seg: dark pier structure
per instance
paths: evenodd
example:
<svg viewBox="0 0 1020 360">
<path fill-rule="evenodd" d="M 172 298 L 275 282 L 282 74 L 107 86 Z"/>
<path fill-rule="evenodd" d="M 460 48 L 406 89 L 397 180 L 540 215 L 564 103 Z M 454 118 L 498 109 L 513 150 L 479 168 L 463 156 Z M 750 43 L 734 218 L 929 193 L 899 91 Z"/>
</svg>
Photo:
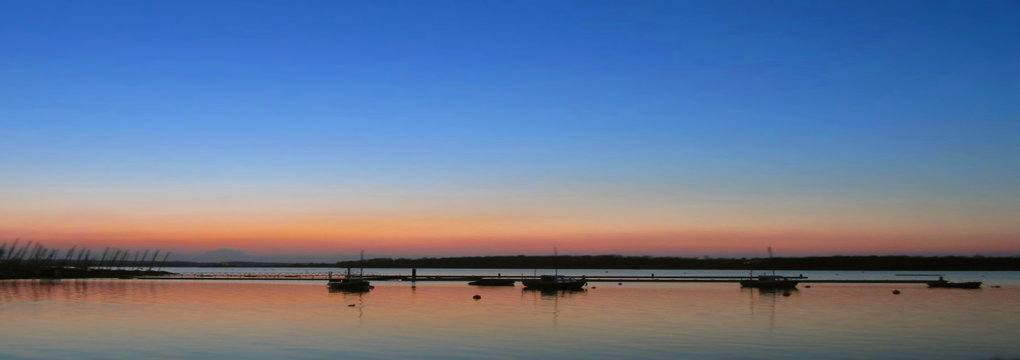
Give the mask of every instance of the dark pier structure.
<svg viewBox="0 0 1020 360">
<path fill-rule="evenodd" d="M 180 280 L 327 280 L 328 274 L 268 274 L 232 273 L 230 274 L 177 274 L 161 276 L 140 276 L 139 279 Z M 736 283 L 749 277 L 747 276 L 628 276 L 583 276 L 587 282 L 613 282 L 617 283 L 628 282 L 687 283 Z M 519 281 L 539 278 L 534 275 L 513 275 L 509 276 L 475 275 L 456 275 L 442 274 L 426 275 L 418 274 L 417 270 L 413 269 L 410 274 L 374 275 L 364 275 L 364 279 L 372 281 L 476 281 L 482 279 L 498 279 Z M 800 276 L 792 276 L 788 278 L 797 279 L 802 283 L 886 284 L 925 284 L 928 280 L 899 279 L 889 280 L 846 279 L 832 280 L 819 279 L 813 280 Z"/>
</svg>

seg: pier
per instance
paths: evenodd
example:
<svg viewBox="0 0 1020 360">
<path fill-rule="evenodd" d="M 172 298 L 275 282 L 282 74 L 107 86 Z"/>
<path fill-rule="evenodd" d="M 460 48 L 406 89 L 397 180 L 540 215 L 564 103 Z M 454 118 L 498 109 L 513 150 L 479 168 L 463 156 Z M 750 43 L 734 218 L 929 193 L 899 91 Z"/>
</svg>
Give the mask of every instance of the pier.
<svg viewBox="0 0 1020 360">
<path fill-rule="evenodd" d="M 141 276 L 136 279 L 157 280 L 252 280 L 275 281 L 307 281 L 316 280 L 325 281 L 329 278 L 329 273 L 313 274 L 262 274 L 238 273 L 236 274 L 179 274 L 159 276 Z M 583 276 L 587 282 L 649 282 L 672 283 L 736 283 L 749 277 L 746 276 L 611 276 Z M 366 275 L 362 278 L 372 281 L 403 281 L 407 282 L 422 281 L 473 281 L 485 278 L 495 278 L 518 281 L 539 278 L 535 275 L 506 275 L 502 276 L 482 275 L 421 275 L 416 273 L 412 275 L 398 274 L 388 275 L 384 274 Z M 887 280 L 863 279 L 820 279 L 814 280 L 799 276 L 788 276 L 804 284 L 826 283 L 843 284 L 923 284 L 932 280 L 911 280 L 891 279 Z"/>
</svg>

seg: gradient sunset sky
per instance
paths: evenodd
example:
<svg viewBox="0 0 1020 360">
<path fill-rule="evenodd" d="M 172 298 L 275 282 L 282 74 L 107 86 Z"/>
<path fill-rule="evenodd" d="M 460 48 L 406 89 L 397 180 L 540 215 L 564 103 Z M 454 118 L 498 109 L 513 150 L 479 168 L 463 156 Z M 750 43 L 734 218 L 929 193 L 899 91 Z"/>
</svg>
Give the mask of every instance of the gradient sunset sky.
<svg viewBox="0 0 1020 360">
<path fill-rule="evenodd" d="M 348 257 L 363 248 L 370 254 L 401 256 L 548 254 L 555 245 L 565 254 L 631 254 L 697 256 L 762 255 L 770 244 L 780 255 L 843 254 L 1020 255 L 1020 1 L 608 1 L 4 1 L 0 7 L 0 242 L 35 240 L 51 247 L 111 247 L 172 250 L 182 259 L 218 248 L 236 249 L 263 259 Z"/>
</svg>

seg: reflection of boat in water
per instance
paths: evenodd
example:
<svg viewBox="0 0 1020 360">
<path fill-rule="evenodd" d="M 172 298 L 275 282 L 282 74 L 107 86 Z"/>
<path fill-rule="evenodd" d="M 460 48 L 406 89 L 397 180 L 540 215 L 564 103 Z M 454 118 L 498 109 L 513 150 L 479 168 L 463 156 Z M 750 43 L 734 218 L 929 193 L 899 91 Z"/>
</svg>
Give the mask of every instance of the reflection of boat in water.
<svg viewBox="0 0 1020 360">
<path fill-rule="evenodd" d="M 763 289 L 795 289 L 799 281 L 793 279 L 785 276 L 771 275 L 759 275 L 758 277 L 740 281 L 740 285 L 743 287 L 751 287 Z"/>
<path fill-rule="evenodd" d="M 468 283 L 469 285 L 482 286 L 514 286 L 515 280 L 504 279 L 494 278 L 482 278 Z"/>
<path fill-rule="evenodd" d="M 545 289 L 535 288 L 523 288 L 523 292 L 539 293 L 543 297 L 568 297 L 577 294 L 583 294 L 587 293 L 587 289 Z"/>
<path fill-rule="evenodd" d="M 941 277 L 936 281 L 927 282 L 928 288 L 950 288 L 973 289 L 978 289 L 982 286 L 982 282 L 954 282 L 946 281 Z"/>
<path fill-rule="evenodd" d="M 361 266 L 358 277 L 354 277 L 351 272 L 351 268 L 347 267 L 347 274 L 342 278 L 333 279 L 332 272 L 329 273 L 327 284 L 330 290 L 335 290 L 345 292 L 366 292 L 374 288 L 369 281 L 365 280 L 363 276 L 364 252 L 363 250 L 361 253 Z"/>
<path fill-rule="evenodd" d="M 547 290 L 583 290 L 583 288 L 587 283 L 584 279 L 580 279 L 559 275 L 542 275 L 537 279 L 522 280 L 522 284 L 528 289 Z"/>
</svg>

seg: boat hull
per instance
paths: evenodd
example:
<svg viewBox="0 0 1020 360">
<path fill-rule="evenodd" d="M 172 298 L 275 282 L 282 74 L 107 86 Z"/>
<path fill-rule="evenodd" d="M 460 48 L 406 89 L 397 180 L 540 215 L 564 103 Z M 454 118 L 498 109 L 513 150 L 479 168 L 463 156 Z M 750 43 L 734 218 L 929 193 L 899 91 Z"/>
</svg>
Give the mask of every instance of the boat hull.
<svg viewBox="0 0 1020 360">
<path fill-rule="evenodd" d="M 795 288 L 799 283 L 798 281 L 786 280 L 741 280 L 740 283 L 741 287 L 757 288 L 770 289 L 791 289 Z"/>
<path fill-rule="evenodd" d="M 353 292 L 366 291 L 370 290 L 374 288 L 368 281 L 360 280 L 349 280 L 347 281 L 331 281 L 327 283 L 329 289 L 342 291 Z"/>
<path fill-rule="evenodd" d="M 927 284 L 929 288 L 950 288 L 973 289 L 978 289 L 982 286 L 982 282 L 959 282 L 937 281 L 929 282 Z"/>
<path fill-rule="evenodd" d="M 544 290 L 582 290 L 587 283 L 586 281 L 558 282 L 549 282 L 538 280 L 523 280 L 522 283 L 525 288 Z"/>
</svg>

